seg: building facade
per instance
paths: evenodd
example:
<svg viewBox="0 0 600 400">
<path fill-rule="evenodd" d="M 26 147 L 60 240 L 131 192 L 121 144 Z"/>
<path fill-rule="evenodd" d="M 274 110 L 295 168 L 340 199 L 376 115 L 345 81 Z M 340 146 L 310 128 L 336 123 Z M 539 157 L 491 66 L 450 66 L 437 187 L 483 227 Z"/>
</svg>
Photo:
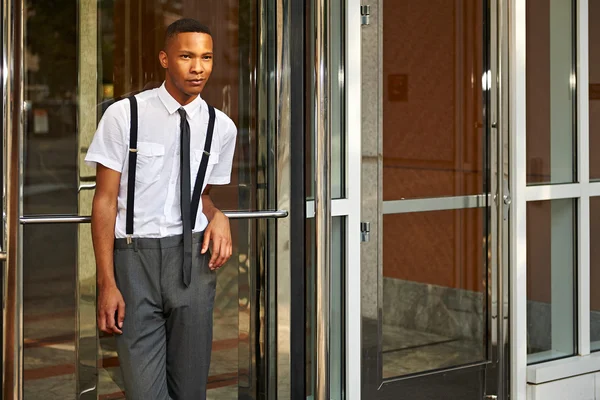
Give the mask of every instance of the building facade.
<svg viewBox="0 0 600 400">
<path fill-rule="evenodd" d="M 563 400 L 600 399 L 600 278 L 600 136 L 600 0 L 54 0 L 2 0 L 3 166 L 3 323 L 2 399 L 125 399 L 113 337 L 97 332 L 95 266 L 89 221 L 96 173 L 82 161 L 104 110 L 117 99 L 160 85 L 164 77 L 158 61 L 166 25 L 181 17 L 196 18 L 211 28 L 215 45 L 214 71 L 202 97 L 234 119 L 239 133 L 231 184 L 213 190 L 215 204 L 230 215 L 235 255 L 219 272 L 209 393 L 210 399 L 472 399 Z"/>
</svg>

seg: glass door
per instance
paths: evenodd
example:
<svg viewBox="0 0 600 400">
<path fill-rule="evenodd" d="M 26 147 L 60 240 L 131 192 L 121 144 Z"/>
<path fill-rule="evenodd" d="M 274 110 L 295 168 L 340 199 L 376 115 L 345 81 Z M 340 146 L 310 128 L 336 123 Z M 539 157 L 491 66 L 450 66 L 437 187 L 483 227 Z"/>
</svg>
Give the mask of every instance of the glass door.
<svg viewBox="0 0 600 400">
<path fill-rule="evenodd" d="M 505 228 L 503 193 L 506 174 L 503 135 L 498 134 L 496 90 L 498 57 L 498 20 L 497 3 L 488 1 L 369 1 L 370 8 L 363 8 L 363 15 L 369 15 L 362 32 L 362 221 L 370 223 L 370 234 L 361 247 L 362 311 L 362 398 L 415 400 L 441 398 L 464 399 L 504 398 L 502 373 L 508 317 L 503 283 L 505 270 L 501 251 Z"/>
<path fill-rule="evenodd" d="M 195 18 L 211 28 L 215 46 L 214 70 L 202 98 L 231 117 L 239 128 L 231 184 L 214 188 L 211 194 L 216 205 L 230 216 L 234 251 L 228 263 L 219 270 L 214 312 L 214 335 L 209 387 L 209 399 L 244 399 L 289 397 L 290 364 L 289 315 L 290 291 L 294 286 L 289 279 L 290 206 L 289 121 L 280 117 L 289 111 L 282 71 L 289 67 L 289 32 L 288 3 L 265 0 L 190 1 L 136 0 L 58 0 L 5 0 L 3 9 L 10 17 L 3 49 L 6 72 L 4 89 L 5 149 L 8 162 L 7 220 L 9 248 L 5 300 L 5 351 L 3 399 L 120 399 L 125 397 L 113 336 L 98 332 L 96 325 L 96 276 L 89 221 L 95 185 L 95 171 L 82 162 L 99 120 L 109 105 L 128 95 L 158 87 L 164 78 L 158 59 L 166 26 L 180 17 Z"/>
</svg>

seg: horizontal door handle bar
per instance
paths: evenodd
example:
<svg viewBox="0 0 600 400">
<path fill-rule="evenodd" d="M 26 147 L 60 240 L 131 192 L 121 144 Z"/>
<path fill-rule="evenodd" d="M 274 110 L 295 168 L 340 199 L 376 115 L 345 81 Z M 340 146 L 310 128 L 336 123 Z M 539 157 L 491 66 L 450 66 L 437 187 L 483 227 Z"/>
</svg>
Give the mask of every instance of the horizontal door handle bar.
<svg viewBox="0 0 600 400">
<path fill-rule="evenodd" d="M 399 200 L 391 200 L 383 202 L 383 214 L 395 214 L 419 212 L 439 211 L 474 208 L 480 208 L 488 206 L 491 199 L 489 195 L 483 194 L 478 195 L 446 197 Z"/>
<path fill-rule="evenodd" d="M 73 223 L 91 223 L 91 216 L 27 216 L 20 218 L 20 223 L 24 225 L 37 224 L 50 224 Z M 274 211 L 266 210 L 264 211 L 224 211 L 223 213 L 230 219 L 273 219 L 284 218 L 288 216 L 288 210 L 276 210 Z"/>
<path fill-rule="evenodd" d="M 229 219 L 275 219 L 286 218 L 289 214 L 287 210 L 266 210 L 262 211 L 222 211 Z"/>
</svg>

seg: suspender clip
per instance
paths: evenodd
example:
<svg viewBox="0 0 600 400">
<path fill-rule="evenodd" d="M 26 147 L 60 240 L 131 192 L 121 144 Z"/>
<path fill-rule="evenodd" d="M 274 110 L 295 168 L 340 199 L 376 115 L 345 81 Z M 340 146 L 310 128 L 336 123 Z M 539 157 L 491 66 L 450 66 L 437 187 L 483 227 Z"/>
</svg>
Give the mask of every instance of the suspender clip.
<svg viewBox="0 0 600 400">
<path fill-rule="evenodd" d="M 128 150 L 132 153 L 137 153 L 138 150 L 136 149 L 131 148 Z"/>
<path fill-rule="evenodd" d="M 208 151 L 205 150 L 203 151 L 205 155 L 206 154 L 208 156 L 210 156 L 210 153 Z"/>
<path fill-rule="evenodd" d="M 127 235 L 126 240 L 128 245 L 132 244 L 132 237 L 131 235 Z"/>
</svg>

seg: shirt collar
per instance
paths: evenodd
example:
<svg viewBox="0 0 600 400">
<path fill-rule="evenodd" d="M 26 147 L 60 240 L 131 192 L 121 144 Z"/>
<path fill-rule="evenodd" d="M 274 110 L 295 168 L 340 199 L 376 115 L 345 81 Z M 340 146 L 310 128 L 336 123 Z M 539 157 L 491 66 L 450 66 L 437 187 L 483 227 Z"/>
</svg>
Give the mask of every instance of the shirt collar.
<svg viewBox="0 0 600 400">
<path fill-rule="evenodd" d="M 169 114 L 174 114 L 178 109 L 182 107 L 179 102 L 172 97 L 166 89 L 164 81 L 158 90 L 158 95 L 167 110 Z M 196 113 L 201 109 L 201 106 L 204 101 L 199 94 L 193 101 L 183 107 L 189 117 L 193 118 Z"/>
</svg>

